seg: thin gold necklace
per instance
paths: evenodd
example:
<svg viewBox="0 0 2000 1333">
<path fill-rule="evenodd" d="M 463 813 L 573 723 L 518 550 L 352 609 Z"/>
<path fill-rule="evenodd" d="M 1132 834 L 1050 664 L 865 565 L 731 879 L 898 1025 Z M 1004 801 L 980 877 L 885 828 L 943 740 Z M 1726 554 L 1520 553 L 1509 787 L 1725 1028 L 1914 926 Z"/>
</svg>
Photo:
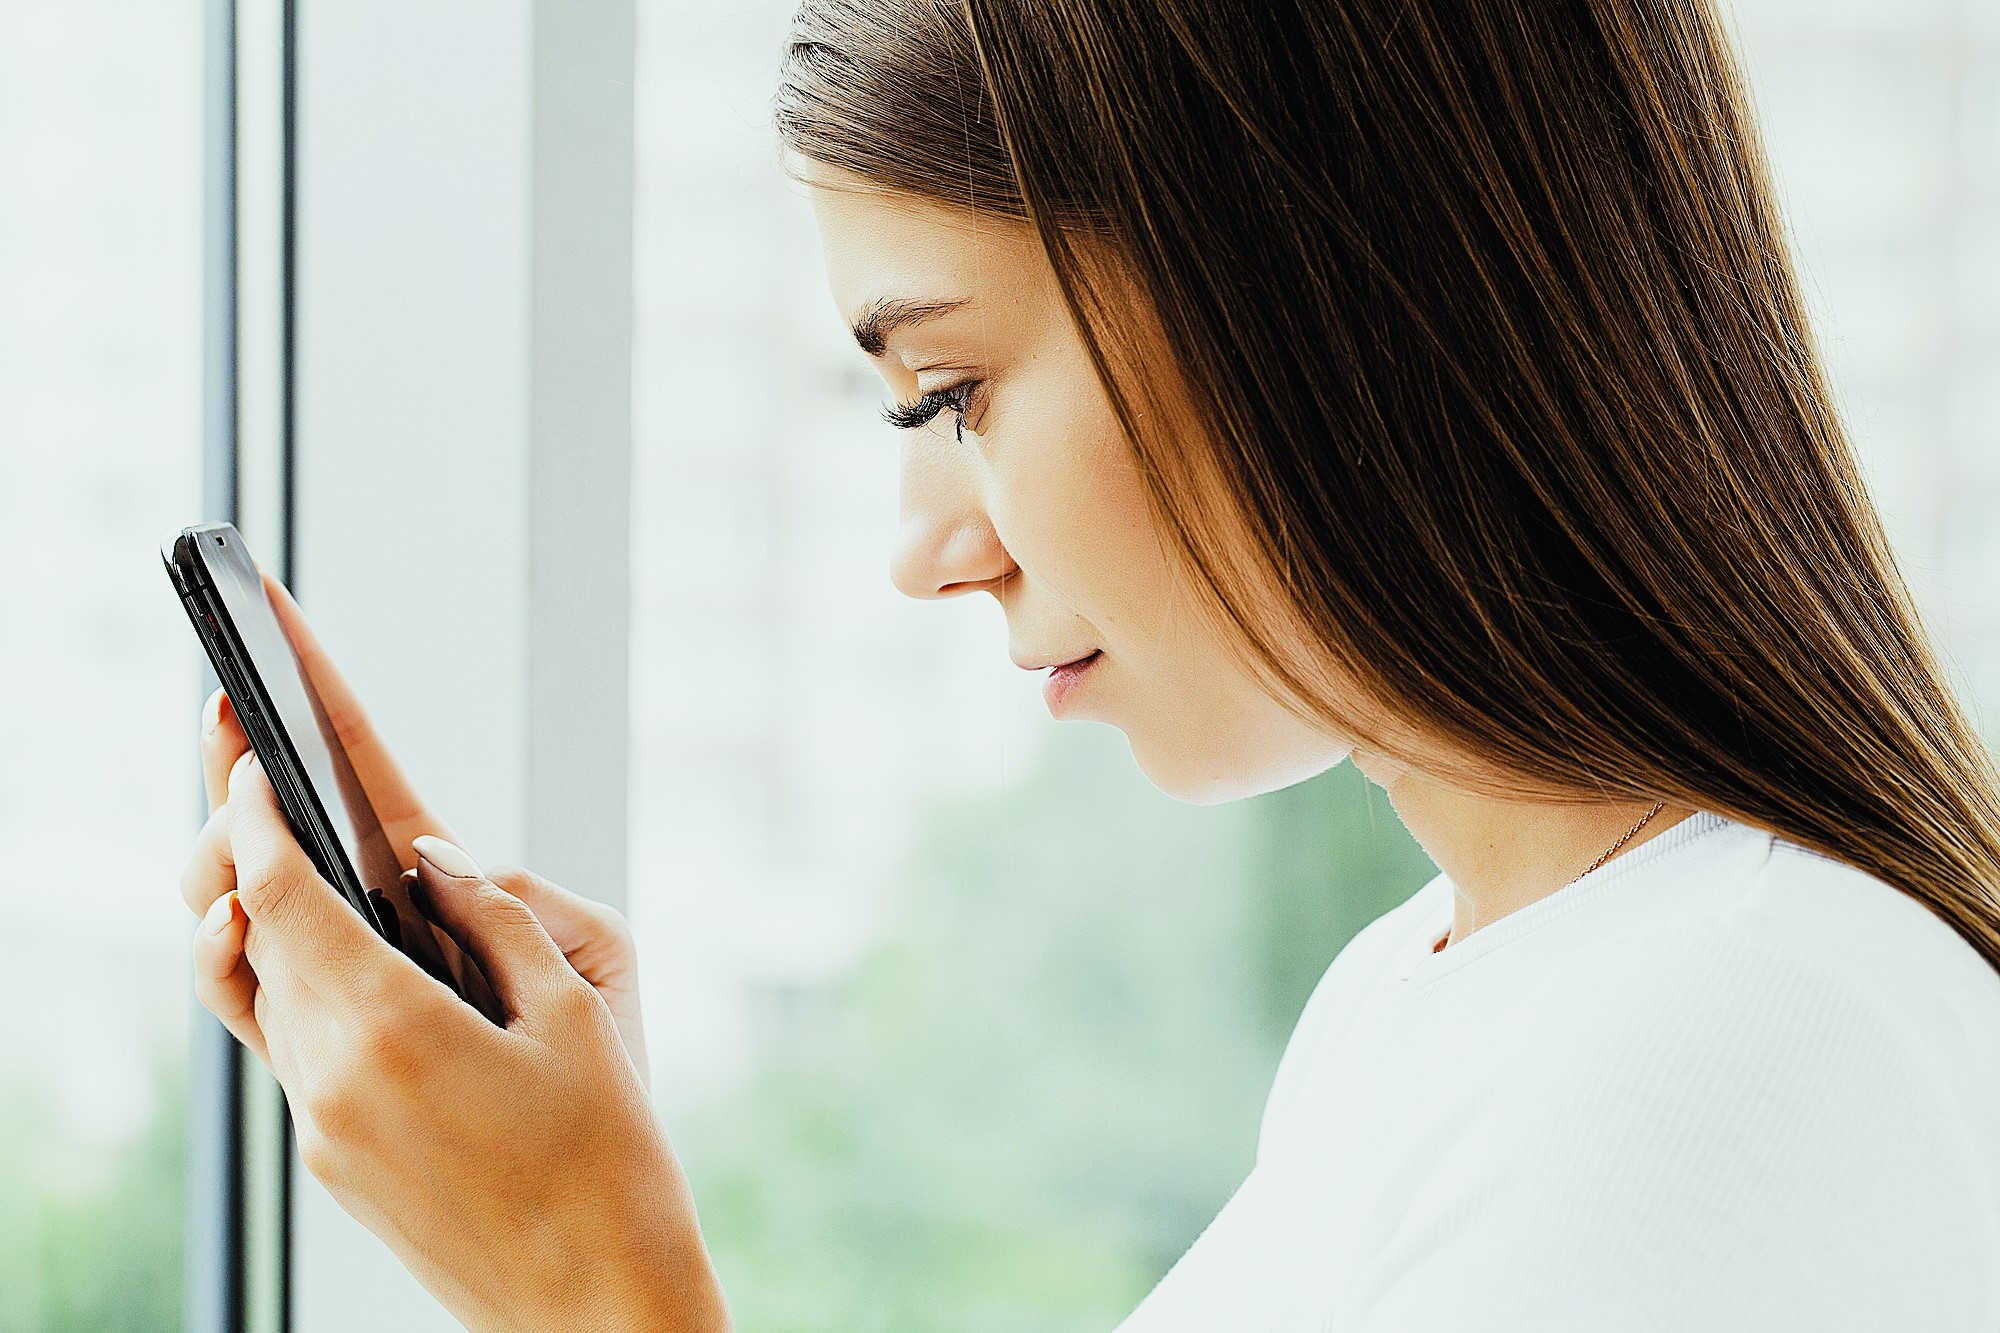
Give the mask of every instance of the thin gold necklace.
<svg viewBox="0 0 2000 1333">
<path fill-rule="evenodd" d="M 1569 883 L 1573 883 L 1602 865 L 1607 861 L 1648 823 L 1666 807 L 1663 801 L 1654 805 L 1646 814 L 1595 861 Z"/>
<path fill-rule="evenodd" d="M 1573 879 L 1561 887 L 1567 887 L 1604 864 L 1648 823 L 1664 809 L 1666 803 L 1662 801 L 1656 804 L 1601 855 Z M 1449 943 L 1449 932 L 1434 944 L 1432 953 L 1440 952 Z"/>
</svg>

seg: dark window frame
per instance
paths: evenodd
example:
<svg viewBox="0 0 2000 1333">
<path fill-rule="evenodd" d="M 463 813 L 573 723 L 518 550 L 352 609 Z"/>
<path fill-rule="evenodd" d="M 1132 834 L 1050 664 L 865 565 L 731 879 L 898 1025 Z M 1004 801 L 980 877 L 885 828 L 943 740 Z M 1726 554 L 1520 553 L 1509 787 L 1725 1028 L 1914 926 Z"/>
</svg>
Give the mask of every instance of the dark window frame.
<svg viewBox="0 0 2000 1333">
<path fill-rule="evenodd" d="M 277 1083 L 212 1016 L 200 1011 L 191 1030 L 184 1309 L 186 1333 L 288 1333 L 291 1326 L 291 1130 Z M 203 262 L 202 519 L 240 521 L 244 447 L 238 401 L 242 382 L 240 224 L 239 115 L 271 112 L 240 100 L 239 0 L 205 0 L 203 19 Z M 280 294 L 278 348 L 264 350 L 279 379 L 280 426 L 275 439 L 261 444 L 277 456 L 263 461 L 277 476 L 277 532 L 257 535 L 285 581 L 293 580 L 293 311 L 296 9 L 294 0 L 268 0 L 277 7 L 277 49 L 256 53 L 278 66 L 280 165 L 274 199 L 280 238 L 277 289 Z M 203 698 L 218 686 L 213 670 L 203 664 Z"/>
</svg>

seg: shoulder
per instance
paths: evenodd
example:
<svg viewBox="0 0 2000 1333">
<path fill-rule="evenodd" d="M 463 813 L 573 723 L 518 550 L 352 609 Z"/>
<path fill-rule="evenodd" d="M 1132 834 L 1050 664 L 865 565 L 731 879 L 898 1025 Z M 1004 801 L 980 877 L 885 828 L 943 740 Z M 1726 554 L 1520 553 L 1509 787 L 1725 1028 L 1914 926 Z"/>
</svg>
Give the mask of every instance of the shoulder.
<svg viewBox="0 0 2000 1333">
<path fill-rule="evenodd" d="M 1989 1037 L 2000 1037 L 2000 973 L 1946 921 L 1923 903 L 1865 870 L 1775 837 L 1770 860 L 1736 916 L 1745 932 L 1780 937 L 1831 969 L 1873 987 L 1892 1006 L 1908 1008 L 1914 1021 L 1956 1023 L 1983 1028 Z"/>
<path fill-rule="evenodd" d="M 1275 1121 L 1282 1116 L 1311 1070 L 1321 1064 L 1358 1008 L 1361 998 L 1380 986 L 1403 951 L 1420 947 L 1419 937 L 1440 912 L 1448 911 L 1449 882 L 1440 873 L 1405 900 L 1364 926 L 1342 947 L 1315 985 L 1286 1044 L 1267 1099 L 1260 1134 L 1260 1146 L 1268 1140 Z"/>
<path fill-rule="evenodd" d="M 1505 1064 L 1480 1091 L 1449 1168 L 1422 1185 L 1383 1264 L 1392 1273 L 1429 1243 L 1466 1282 L 1503 1284 L 1539 1273 L 1534 1289 L 1513 1288 L 1520 1318 L 1496 1318 L 1491 1328 L 1567 1326 L 1585 1312 L 1602 1327 L 1987 1328 L 2000 1313 L 2000 1285 L 1990 1267 L 2000 1243 L 2000 1082 L 2000 979 L 1949 927 L 1889 886 L 1841 864 L 1779 845 L 1743 892 L 1691 894 L 1700 907 L 1662 912 L 1570 951 L 1542 975 Z M 1433 1294 L 1389 1280 L 1366 1328 L 1412 1327 Z M 1960 969 L 1968 954 L 1985 972 Z"/>
<path fill-rule="evenodd" d="M 1987 970 L 1986 992 L 1918 972 L 1910 962 L 1936 950 L 1890 933 L 1872 940 L 1851 925 L 1846 933 L 1776 929 L 1753 917 L 1731 913 L 1661 923 L 1609 950 L 1590 950 L 1560 967 L 1540 1037 L 1523 1059 L 1523 1082 L 1607 1093 L 1611 1081 L 1629 1111 L 1651 1101 L 1684 1116 L 1751 1114 L 1792 1118 L 1770 1132 L 1800 1132 L 1810 1123 L 1840 1118 L 1857 1122 L 1870 1107 L 1888 1112 L 1887 1079 L 1907 1093 L 1923 1089 L 1942 1113 L 1969 1117 L 1987 1079 L 1967 1076 L 2000 1062 L 2000 977 Z"/>
<path fill-rule="evenodd" d="M 1779 842 L 1754 888 L 1722 907 L 1663 919 L 1582 961 L 1495 1113 L 1501 1136 L 1546 1167 L 1542 1185 L 1584 1211 L 1603 1205 L 1604 1182 L 1614 1178 L 1660 1207 L 1657 1218 L 1631 1225 L 1684 1231 L 1654 1238 L 1698 1246 L 1703 1217 L 1771 1230 L 1751 1243 L 1770 1263 L 1807 1265 L 1810 1250 L 1963 1284 L 1935 1262 L 1943 1254 L 1974 1264 L 2000 1247 L 2000 1110 L 2000 976 L 1942 920 L 1891 886 L 1845 864 Z"/>
<path fill-rule="evenodd" d="M 1397 960 L 1423 944 L 1419 938 L 1440 914 L 1449 910 L 1450 884 L 1440 873 L 1399 904 L 1383 913 L 1357 932 L 1332 960 L 1310 995 L 1293 1034 L 1292 1045 L 1305 1045 L 1333 1022 L 1345 1007 L 1344 997 L 1367 992 L 1387 978 Z"/>
<path fill-rule="evenodd" d="M 1576 948 L 1558 967 L 1572 1001 L 1563 1027 L 1581 1041 L 1638 1026 L 1664 1042 L 1703 1043 L 1711 1051 L 1836 1039 L 1839 1053 L 1855 1057 L 1861 1032 L 1874 1032 L 1912 1062 L 1993 1073 L 1995 1096 L 2000 1088 L 2000 974 L 1943 919 L 1912 897 L 1862 869 L 1773 837 L 1767 855 L 1736 884 L 1695 893 Z"/>
</svg>

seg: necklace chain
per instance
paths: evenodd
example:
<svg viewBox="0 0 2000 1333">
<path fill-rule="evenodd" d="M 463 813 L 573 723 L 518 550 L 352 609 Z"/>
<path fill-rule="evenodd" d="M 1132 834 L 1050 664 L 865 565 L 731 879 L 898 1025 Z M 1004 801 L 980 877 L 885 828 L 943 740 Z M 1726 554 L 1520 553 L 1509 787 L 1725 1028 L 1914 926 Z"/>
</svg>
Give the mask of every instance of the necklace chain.
<svg viewBox="0 0 2000 1333">
<path fill-rule="evenodd" d="M 1667 804 L 1663 801 L 1656 804 L 1634 825 L 1588 867 L 1568 883 L 1572 883 L 1595 870 L 1607 861 L 1662 810 Z"/>
<path fill-rule="evenodd" d="M 1568 883 L 1573 884 L 1607 862 L 1621 848 L 1665 808 L 1665 801 L 1656 804 L 1588 867 Z M 1441 951 L 1449 939 L 1449 934 L 1433 946 L 1433 953 Z"/>
</svg>

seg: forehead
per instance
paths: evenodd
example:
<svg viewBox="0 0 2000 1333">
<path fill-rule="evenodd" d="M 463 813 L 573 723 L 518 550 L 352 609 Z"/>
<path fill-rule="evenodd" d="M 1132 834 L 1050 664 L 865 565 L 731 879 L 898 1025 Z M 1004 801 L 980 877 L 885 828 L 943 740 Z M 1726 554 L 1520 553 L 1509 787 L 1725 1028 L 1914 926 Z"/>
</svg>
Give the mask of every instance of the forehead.
<svg viewBox="0 0 2000 1333">
<path fill-rule="evenodd" d="M 1038 238 L 1026 224 L 887 190 L 835 169 L 816 165 L 800 174 L 808 185 L 832 291 L 841 314 L 851 320 L 872 303 L 883 300 L 934 299 L 972 300 L 984 304 L 1035 304 L 1059 296 Z"/>
</svg>

